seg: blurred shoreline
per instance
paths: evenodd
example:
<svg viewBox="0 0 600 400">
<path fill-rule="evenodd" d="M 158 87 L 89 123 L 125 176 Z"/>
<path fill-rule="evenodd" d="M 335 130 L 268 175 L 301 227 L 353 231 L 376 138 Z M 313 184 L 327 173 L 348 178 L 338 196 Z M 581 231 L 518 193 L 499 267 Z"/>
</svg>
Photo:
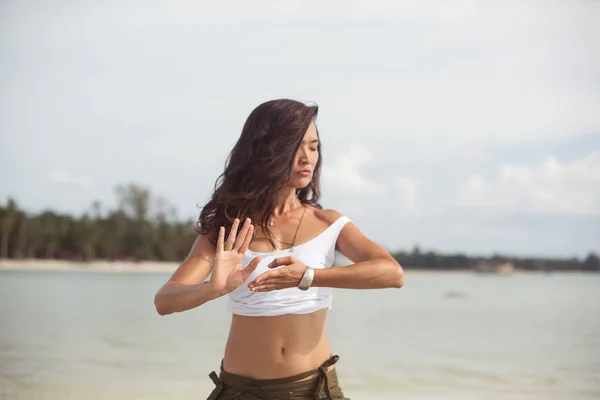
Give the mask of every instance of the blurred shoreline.
<svg viewBox="0 0 600 400">
<path fill-rule="evenodd" d="M 0 262 L 0 272 L 4 271 L 59 272 L 111 272 L 134 273 L 172 273 L 177 269 L 180 264 L 179 262 L 157 261 L 133 261 L 119 260 L 111 261 L 107 260 L 83 261 L 75 261 L 51 259 L 2 259 Z M 438 274 L 454 274 L 475 273 L 478 272 L 468 268 L 458 269 L 411 268 L 410 266 L 404 266 L 405 271 L 411 275 Z M 492 273 L 492 275 L 537 274 L 543 273 L 540 271 L 534 271 L 516 270 L 509 273 Z M 576 271 L 560 270 L 551 273 L 572 274 L 578 274 L 595 273 L 591 271 Z M 336 263 L 335 265 L 340 266 L 349 265 L 348 260 L 341 259 L 342 263 Z"/>
<path fill-rule="evenodd" d="M 9 270 L 16 271 L 71 271 L 112 272 L 128 272 L 151 273 L 161 273 L 174 272 L 181 263 L 175 262 L 153 261 L 142 261 L 138 262 L 130 261 L 109 261 L 101 260 L 84 262 L 80 261 L 53 260 L 49 259 L 25 259 L 13 260 L 10 259 L 6 260 L 0 260 L 0 271 L 5 271 Z"/>
<path fill-rule="evenodd" d="M 175 271 L 181 263 L 178 262 L 156 261 L 141 261 L 137 262 L 133 261 L 118 260 L 114 261 L 103 260 L 87 261 L 89 262 L 48 259 L 6 259 L 0 261 L 0 271 L 30 271 L 35 272 L 42 271 L 61 272 L 65 271 L 98 272 L 148 273 L 171 273 Z M 418 269 L 404 268 L 412 274 L 416 273 L 420 274 L 441 273 L 460 273 L 471 272 L 467 269 L 457 270 L 431 269 Z M 349 264 L 349 262 L 338 265 L 343 266 Z"/>
</svg>

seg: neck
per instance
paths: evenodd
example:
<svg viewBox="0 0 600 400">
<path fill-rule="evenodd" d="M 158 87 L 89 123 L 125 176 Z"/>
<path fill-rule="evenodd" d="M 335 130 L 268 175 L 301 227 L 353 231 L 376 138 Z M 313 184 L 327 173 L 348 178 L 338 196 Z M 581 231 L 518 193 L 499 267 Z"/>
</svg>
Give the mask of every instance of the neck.
<svg viewBox="0 0 600 400">
<path fill-rule="evenodd" d="M 295 188 L 288 188 L 286 187 L 279 192 L 276 199 L 274 212 L 274 216 L 278 216 L 290 211 L 299 207 L 300 203 L 296 196 L 296 192 Z"/>
</svg>

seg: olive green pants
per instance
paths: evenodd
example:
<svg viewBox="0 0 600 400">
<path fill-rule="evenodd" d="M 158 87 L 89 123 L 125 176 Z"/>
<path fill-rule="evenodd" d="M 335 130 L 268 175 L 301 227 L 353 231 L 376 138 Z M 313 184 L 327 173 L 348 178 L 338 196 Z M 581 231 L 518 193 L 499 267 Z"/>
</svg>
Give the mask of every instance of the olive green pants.
<svg viewBox="0 0 600 400">
<path fill-rule="evenodd" d="M 219 377 L 213 370 L 209 376 L 217 386 L 206 400 L 334 400 L 351 400 L 345 397 L 339 385 L 335 368 L 327 372 L 328 367 L 333 365 L 339 360 L 339 356 L 333 356 L 317 369 L 289 377 L 276 379 L 254 379 L 225 372 L 222 365 Z M 314 375 L 313 379 L 304 379 Z"/>
</svg>

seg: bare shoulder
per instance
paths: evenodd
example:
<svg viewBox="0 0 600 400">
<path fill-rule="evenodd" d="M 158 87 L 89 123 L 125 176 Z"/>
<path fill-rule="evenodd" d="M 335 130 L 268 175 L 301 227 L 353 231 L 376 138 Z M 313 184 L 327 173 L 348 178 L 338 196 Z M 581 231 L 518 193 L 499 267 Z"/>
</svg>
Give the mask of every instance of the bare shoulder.
<svg viewBox="0 0 600 400">
<path fill-rule="evenodd" d="M 371 260 L 377 258 L 383 258 L 393 260 L 391 256 L 387 251 L 370 239 L 352 222 L 347 222 L 341 230 L 337 239 L 336 245 L 336 249 L 353 262 L 357 262 Z M 328 209 L 324 210 L 319 210 L 315 211 L 315 215 L 325 223 L 329 225 L 333 224 L 336 220 L 346 215 L 337 210 Z"/>
<path fill-rule="evenodd" d="M 324 223 L 324 224 L 329 225 L 333 224 L 336 220 L 343 216 L 343 214 L 336 210 L 332 209 L 321 209 L 313 208 L 315 217 Z"/>
</svg>

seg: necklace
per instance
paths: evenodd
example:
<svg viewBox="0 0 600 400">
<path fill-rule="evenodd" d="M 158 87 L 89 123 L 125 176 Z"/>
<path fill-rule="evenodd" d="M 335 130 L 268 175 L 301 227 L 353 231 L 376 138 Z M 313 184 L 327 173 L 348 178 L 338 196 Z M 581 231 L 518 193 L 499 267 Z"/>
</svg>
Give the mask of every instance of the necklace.
<svg viewBox="0 0 600 400">
<path fill-rule="evenodd" d="M 273 226 L 274 224 L 274 217 L 272 216 L 269 221 L 269 226 Z M 296 209 L 300 207 L 298 207 L 296 208 L 295 207 L 292 211 Z"/>
<path fill-rule="evenodd" d="M 277 241 L 283 244 L 289 245 L 291 246 L 289 249 L 290 254 L 293 253 L 296 239 L 299 228 L 303 220 L 306 211 L 306 207 L 304 205 L 302 214 L 293 237 L 292 243 L 283 242 L 273 235 Z"/>
</svg>

